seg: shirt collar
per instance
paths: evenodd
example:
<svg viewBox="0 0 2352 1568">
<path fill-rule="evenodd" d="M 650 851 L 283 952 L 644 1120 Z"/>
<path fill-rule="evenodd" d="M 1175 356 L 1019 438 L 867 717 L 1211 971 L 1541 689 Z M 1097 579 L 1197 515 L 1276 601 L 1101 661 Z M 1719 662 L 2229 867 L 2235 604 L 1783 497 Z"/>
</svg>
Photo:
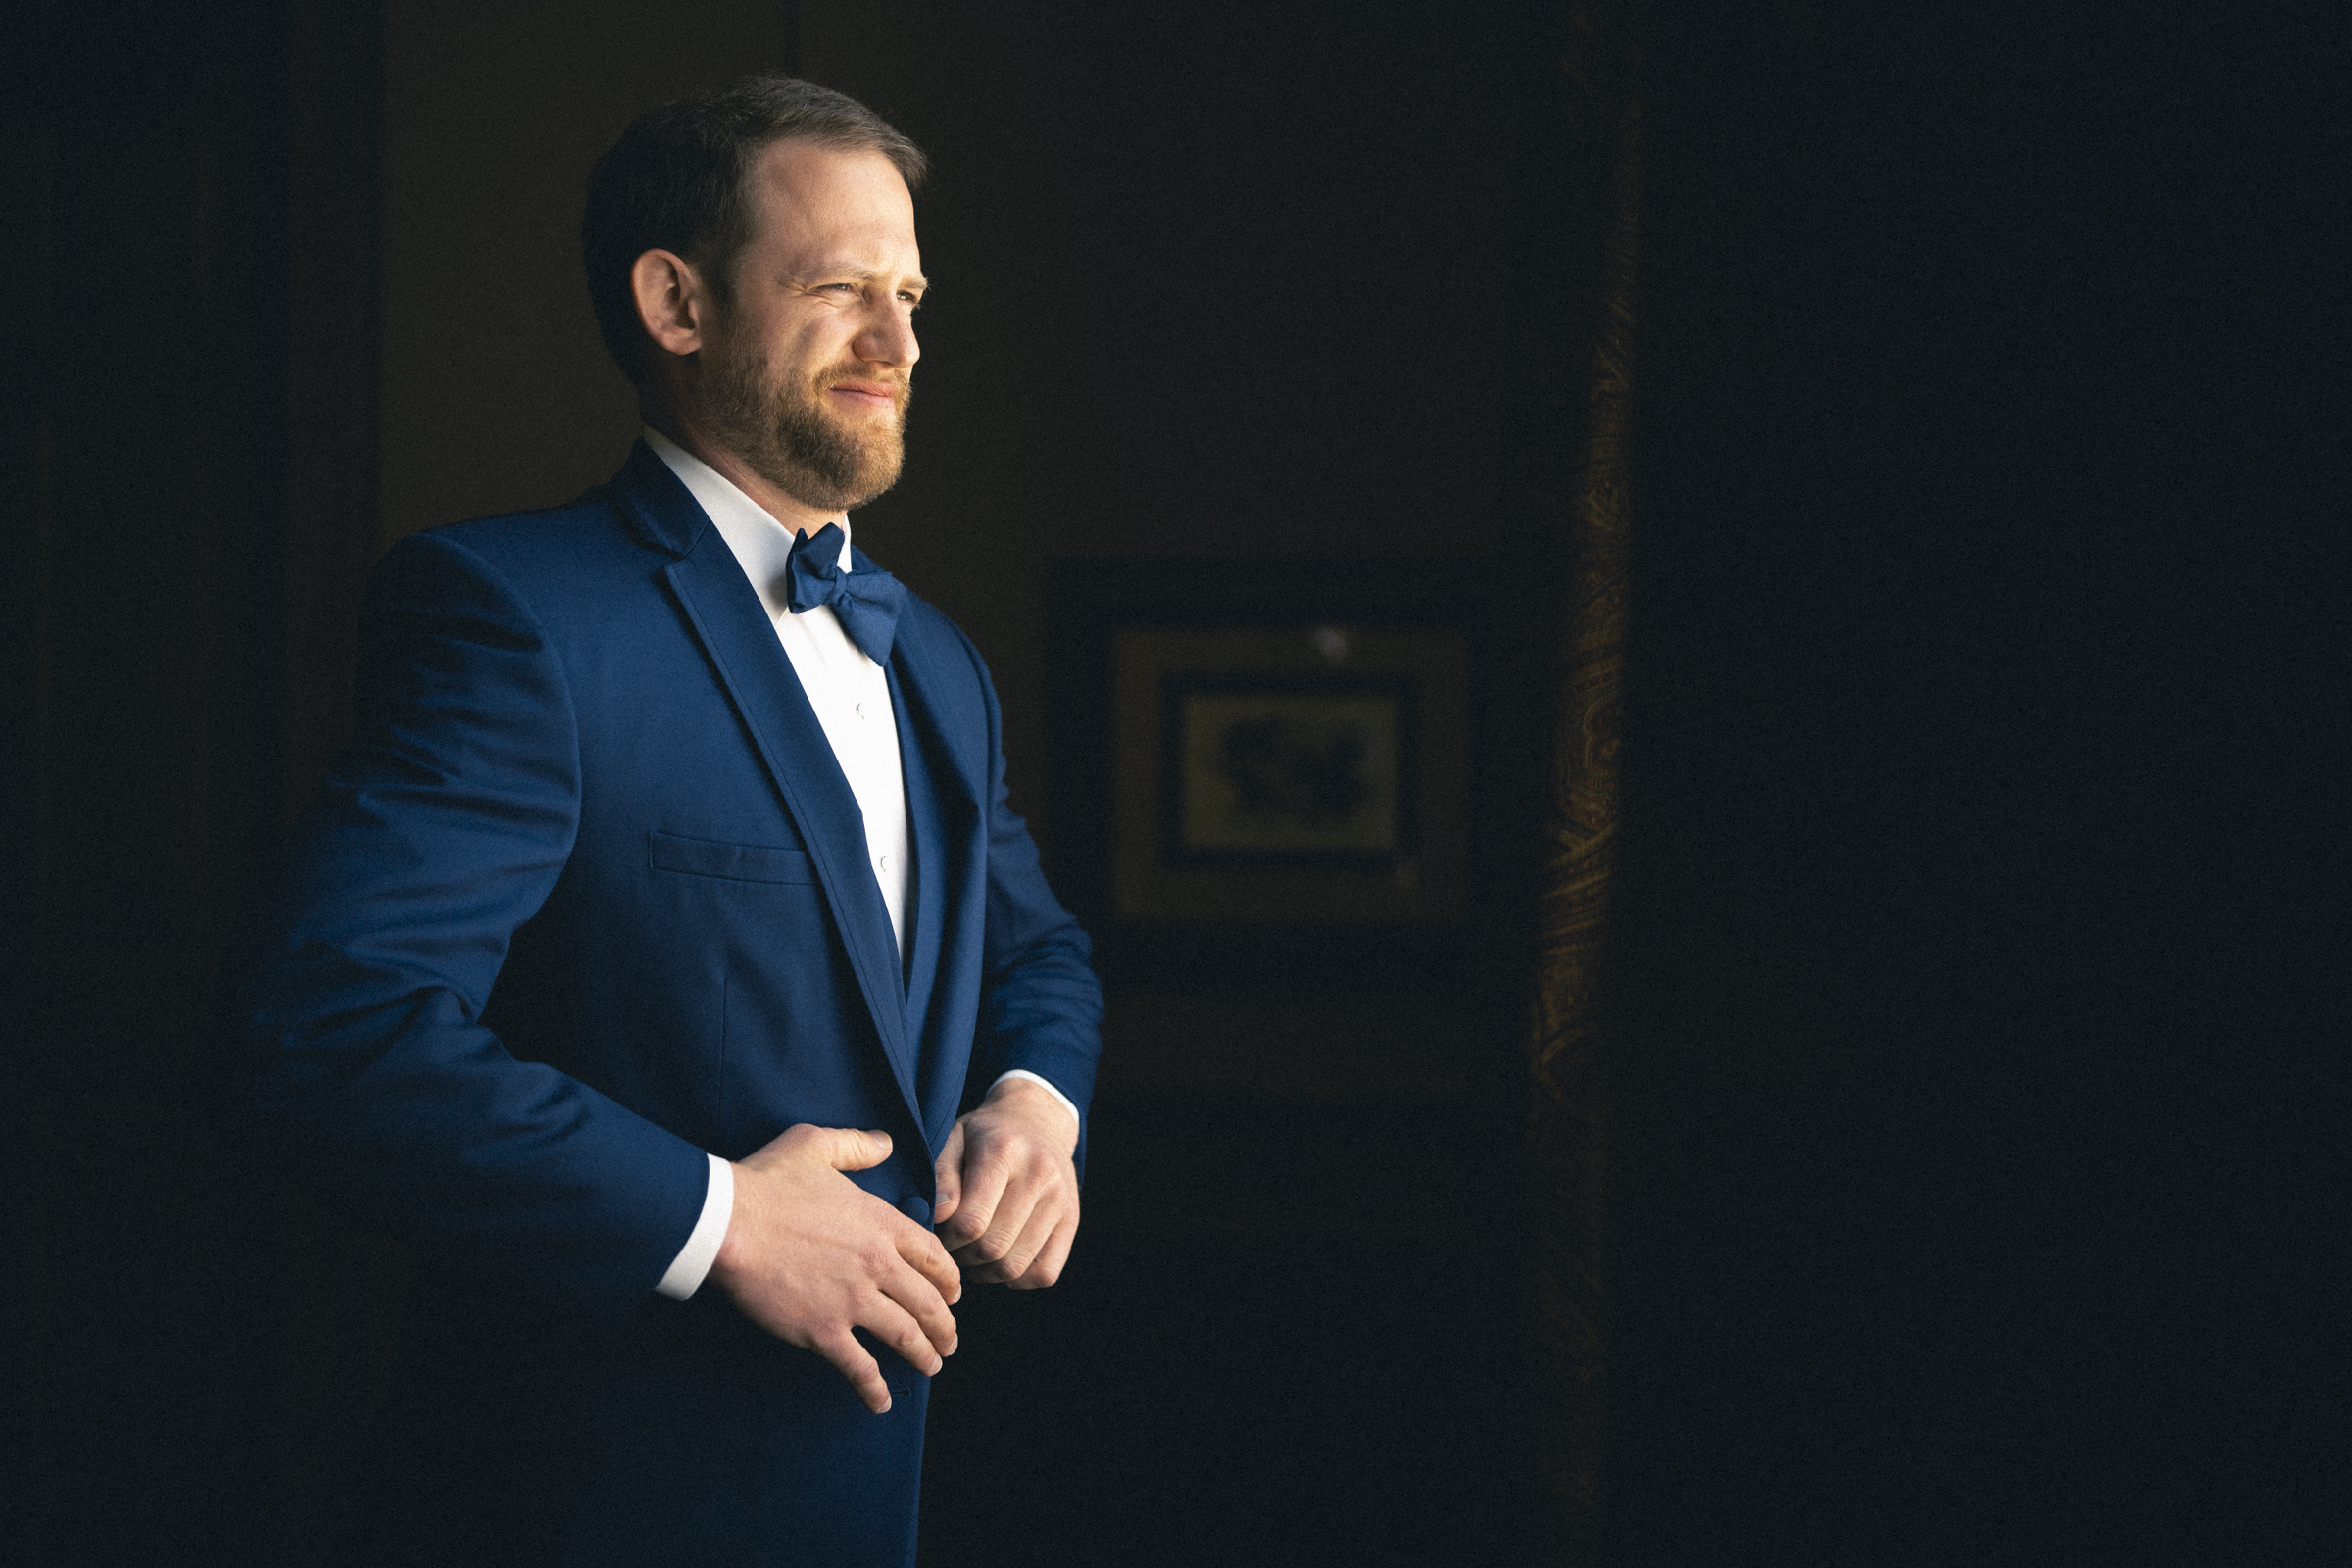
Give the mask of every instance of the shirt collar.
<svg viewBox="0 0 2352 1568">
<path fill-rule="evenodd" d="M 687 488 L 715 526 L 773 616 L 786 612 L 785 580 L 791 551 L 797 536 L 722 474 L 662 433 L 647 426 L 642 433 L 647 444 Z M 839 524 L 844 532 L 838 569 L 852 571 L 851 526 L 846 515 Z"/>
</svg>

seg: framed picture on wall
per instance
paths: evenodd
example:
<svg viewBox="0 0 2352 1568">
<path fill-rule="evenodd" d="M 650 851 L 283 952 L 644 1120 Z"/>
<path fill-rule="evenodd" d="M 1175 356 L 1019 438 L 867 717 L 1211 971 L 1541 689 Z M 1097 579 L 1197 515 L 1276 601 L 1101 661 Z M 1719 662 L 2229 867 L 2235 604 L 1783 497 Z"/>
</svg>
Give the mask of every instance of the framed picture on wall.
<svg viewBox="0 0 2352 1568">
<path fill-rule="evenodd" d="M 1400 956 L 1427 963 L 1450 952 L 1468 907 L 1471 635 L 1443 609 L 1410 602 L 1368 564 L 1300 563 L 1226 569 L 1208 563 L 1066 562 L 1053 573 L 1049 645 L 1049 755 L 1054 776 L 1048 826 L 1055 879 L 1094 932 L 1106 972 L 1206 977 L 1244 971 L 1376 971 Z"/>
<path fill-rule="evenodd" d="M 1113 912 L 1122 919 L 1344 922 L 1455 919 L 1463 912 L 1464 650 L 1459 632 L 1383 628 L 1335 619 L 1291 626 L 1220 627 L 1125 626 L 1114 632 L 1112 650 Z"/>
</svg>

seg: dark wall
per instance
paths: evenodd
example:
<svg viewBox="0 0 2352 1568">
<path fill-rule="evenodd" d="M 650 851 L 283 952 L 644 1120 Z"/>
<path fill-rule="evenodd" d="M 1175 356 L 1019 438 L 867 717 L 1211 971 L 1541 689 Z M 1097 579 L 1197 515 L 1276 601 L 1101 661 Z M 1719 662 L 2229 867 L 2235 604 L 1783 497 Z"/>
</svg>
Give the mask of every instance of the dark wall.
<svg viewBox="0 0 2352 1568">
<path fill-rule="evenodd" d="M 384 540 L 464 517 L 557 504 L 609 477 L 637 430 L 632 390 L 605 354 L 586 302 L 578 255 L 578 222 L 589 168 L 641 108 L 754 69 L 775 69 L 784 61 L 795 6 L 738 0 L 684 7 L 648 28 L 642 8 L 602 0 L 464 4 L 449 0 L 395 0 L 383 7 L 384 226 L 381 527 Z"/>
<path fill-rule="evenodd" d="M 15 29 L 5 125 L 9 368 L 3 435 L 10 557 L 5 702 L 9 710 L 6 1112 L 11 1551 L 29 1561 L 199 1560 L 235 1543 L 268 1551 L 284 1450 L 278 1439 L 279 1336 L 303 1291 L 240 1165 L 218 1137 L 203 1025 L 219 955 L 294 802 L 314 775 L 337 724 L 350 608 L 372 536 L 376 23 L 364 5 L 294 17 L 268 7 L 45 6 Z"/>
<path fill-rule="evenodd" d="M 2318 1560 L 2323 1412 L 2343 1395 L 2319 1348 L 2343 1299 L 2316 1260 L 2332 1145 L 2325 976 L 2341 973 L 2341 840 L 2323 828 L 2342 744 L 2322 668 L 2340 665 L 2340 324 L 2341 229 L 2328 204 L 2316 14 L 1997 18 L 1788 7 L 1655 9 L 1648 87 L 1633 630 L 1625 729 L 1627 1024 L 1619 1065 L 1621 1285 L 1611 1536 L 1626 1563 Z"/>
</svg>

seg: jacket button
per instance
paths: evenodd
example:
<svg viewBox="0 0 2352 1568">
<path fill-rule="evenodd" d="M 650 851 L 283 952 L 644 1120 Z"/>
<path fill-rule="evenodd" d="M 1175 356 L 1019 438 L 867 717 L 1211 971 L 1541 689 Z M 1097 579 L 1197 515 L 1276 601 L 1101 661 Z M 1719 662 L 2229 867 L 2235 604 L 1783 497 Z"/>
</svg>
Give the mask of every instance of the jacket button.
<svg viewBox="0 0 2352 1568">
<path fill-rule="evenodd" d="M 932 1206 L 929 1201 L 917 1196 L 910 1196 L 902 1200 L 900 1206 L 905 1213 L 918 1224 L 927 1227 L 931 1224 Z"/>
</svg>

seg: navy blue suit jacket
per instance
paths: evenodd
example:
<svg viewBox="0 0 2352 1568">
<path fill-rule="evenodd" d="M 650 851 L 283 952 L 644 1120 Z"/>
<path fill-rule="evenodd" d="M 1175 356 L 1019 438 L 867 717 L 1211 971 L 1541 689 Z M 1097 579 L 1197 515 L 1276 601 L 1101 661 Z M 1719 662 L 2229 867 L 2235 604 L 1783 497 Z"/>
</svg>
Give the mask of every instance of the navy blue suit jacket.
<svg viewBox="0 0 2352 1568">
<path fill-rule="evenodd" d="M 506 1545 L 589 1562 L 784 1552 L 782 1560 L 897 1561 L 911 1546 L 923 1383 L 885 1352 L 895 1411 L 874 1418 L 821 1359 L 757 1332 L 710 1289 L 682 1306 L 650 1294 L 700 1214 L 710 1152 L 740 1159 L 796 1122 L 889 1130 L 893 1156 L 852 1180 L 927 1221 L 934 1156 L 966 1100 L 1011 1067 L 1033 1070 L 1088 1105 L 1102 1005 L 1084 936 L 1047 889 L 1027 831 L 1006 807 L 998 702 L 977 651 L 943 614 L 909 595 L 889 662 L 915 857 L 906 961 L 870 870 L 858 807 L 751 584 L 689 492 L 641 442 L 613 482 L 562 509 L 459 524 L 403 540 L 376 570 L 363 623 L 357 730 L 299 844 L 244 990 L 245 1098 L 264 1141 L 306 1174 L 420 1238 L 443 1271 L 423 1289 L 416 1381 L 442 1405 L 477 1405 L 474 1423 L 429 1415 L 412 1441 L 475 1473 L 503 1468 L 471 1529 L 530 1535 Z"/>
</svg>

